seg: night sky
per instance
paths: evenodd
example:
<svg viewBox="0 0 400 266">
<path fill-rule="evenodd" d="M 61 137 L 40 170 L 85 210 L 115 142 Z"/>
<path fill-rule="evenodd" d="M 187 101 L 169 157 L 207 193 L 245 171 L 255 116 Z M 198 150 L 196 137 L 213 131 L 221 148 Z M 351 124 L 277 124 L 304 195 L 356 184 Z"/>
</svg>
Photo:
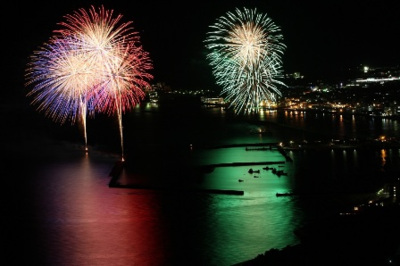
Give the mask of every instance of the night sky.
<svg viewBox="0 0 400 266">
<path fill-rule="evenodd" d="M 245 0 L 199 1 L 188 1 L 185 5 L 172 1 L 154 1 L 150 0 L 132 1 L 119 0 L 109 1 L 80 1 L 72 0 L 65 1 L 21 4 L 16 1 L 3 5 L 2 24 L 3 61 L 1 60 L 5 81 L 3 91 L 18 95 L 25 94 L 24 81 L 24 69 L 31 53 L 51 37 L 52 31 L 58 28 L 57 23 L 63 21 L 63 16 L 81 8 L 104 5 L 108 9 L 114 9 L 115 15 L 123 14 L 123 21 L 133 21 L 134 29 L 139 32 L 144 49 L 149 52 L 154 65 L 154 82 L 163 82 L 175 89 L 217 88 L 205 57 L 207 52 L 203 42 L 210 25 L 220 16 L 224 16 L 227 11 L 233 11 L 237 7 L 257 8 L 259 12 L 265 13 L 281 28 L 287 48 L 283 57 L 283 67 L 285 74 L 297 71 L 312 79 L 322 79 L 335 76 L 345 69 L 362 64 L 374 66 L 397 66 L 400 61 L 400 1 L 322 1 L 318 3 L 290 0 L 268 1 Z"/>
</svg>

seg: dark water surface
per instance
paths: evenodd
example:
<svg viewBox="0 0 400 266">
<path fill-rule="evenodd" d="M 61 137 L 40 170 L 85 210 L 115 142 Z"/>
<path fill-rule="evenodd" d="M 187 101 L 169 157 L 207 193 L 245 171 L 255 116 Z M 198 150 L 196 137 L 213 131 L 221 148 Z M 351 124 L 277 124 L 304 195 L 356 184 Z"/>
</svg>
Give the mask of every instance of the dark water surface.
<svg viewBox="0 0 400 266">
<path fill-rule="evenodd" d="M 142 106 L 123 116 L 126 166 L 119 180 L 120 184 L 132 184 L 143 181 L 183 189 L 175 190 L 108 188 L 112 166 L 120 159 L 119 136 L 116 120 L 102 117 L 88 121 L 89 155 L 82 151 L 83 140 L 78 127 L 69 125 L 59 126 L 35 114 L 28 108 L 11 113 L 3 111 L 2 164 L 1 172 L 4 190 L 2 198 L 2 252 L 4 265 L 230 265 L 251 259 L 271 248 L 280 248 L 298 243 L 294 230 L 315 218 L 368 198 L 394 174 L 399 174 L 399 149 L 371 150 L 322 150 L 291 151 L 289 155 L 294 161 L 289 163 L 277 150 L 246 151 L 244 147 L 210 149 L 219 145 L 287 142 L 293 140 L 331 138 L 377 137 L 381 135 L 398 136 L 398 121 L 373 118 L 319 114 L 266 112 L 253 119 L 235 118 L 220 108 L 208 109 L 183 103 L 175 106 Z M 278 177 L 262 165 L 250 166 L 261 173 L 248 174 L 249 166 L 217 167 L 206 173 L 193 172 L 193 166 L 238 162 L 282 162 L 270 166 L 284 171 L 286 175 Z M 193 186 L 202 188 L 239 190 L 245 192 L 242 196 L 210 193 L 199 193 L 184 189 Z M 276 197 L 276 192 L 297 191 L 306 197 Z M 260 129 L 264 130 L 263 134 L 254 133 Z"/>
</svg>

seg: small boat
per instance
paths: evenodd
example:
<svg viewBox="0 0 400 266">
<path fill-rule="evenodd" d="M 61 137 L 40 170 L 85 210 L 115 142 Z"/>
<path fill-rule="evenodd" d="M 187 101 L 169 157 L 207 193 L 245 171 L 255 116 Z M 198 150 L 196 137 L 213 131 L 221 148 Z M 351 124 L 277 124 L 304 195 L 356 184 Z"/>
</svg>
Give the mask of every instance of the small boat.
<svg viewBox="0 0 400 266">
<path fill-rule="evenodd" d="M 239 182 L 243 182 L 245 180 L 241 179 L 238 179 Z"/>
<path fill-rule="evenodd" d="M 288 174 L 282 171 L 284 170 L 278 170 L 277 172 L 276 170 L 276 175 L 280 176 L 282 175 L 286 175 Z"/>
<path fill-rule="evenodd" d="M 253 173 L 260 173 L 260 170 L 253 170 L 251 167 L 248 171 L 248 173 L 252 174 Z"/>
</svg>

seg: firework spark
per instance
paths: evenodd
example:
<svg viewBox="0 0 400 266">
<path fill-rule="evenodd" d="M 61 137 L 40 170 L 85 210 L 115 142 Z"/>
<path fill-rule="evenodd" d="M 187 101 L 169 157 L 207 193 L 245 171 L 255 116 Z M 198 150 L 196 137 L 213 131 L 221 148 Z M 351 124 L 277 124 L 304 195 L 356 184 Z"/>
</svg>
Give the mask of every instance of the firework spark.
<svg viewBox="0 0 400 266">
<path fill-rule="evenodd" d="M 133 31 L 132 22 L 120 23 L 122 15 L 113 17 L 113 10 L 106 10 L 103 5 L 97 10 L 93 5 L 90 10 L 80 9 L 71 14 L 65 16 L 65 21 L 60 23 L 61 28 L 54 31 L 55 36 L 37 52 L 32 57 L 27 70 L 27 85 L 34 85 L 33 90 L 27 94 L 34 97 L 33 104 L 39 104 L 38 110 L 43 110 L 57 121 L 65 122 L 69 117 L 73 123 L 79 114 L 84 124 L 85 144 L 87 144 L 86 135 L 86 117 L 88 109 L 117 115 L 119 123 L 121 141 L 122 159 L 124 159 L 122 124 L 122 114 L 127 110 L 131 109 L 143 99 L 145 95 L 142 89 L 150 86 L 149 82 L 153 77 L 147 72 L 152 69 L 152 63 L 147 52 L 142 47 L 137 32 Z"/>
<path fill-rule="evenodd" d="M 279 80 L 282 76 L 282 62 L 281 57 L 286 47 L 282 42 L 283 38 L 279 28 L 266 14 L 258 13 L 256 9 L 250 9 L 244 8 L 241 10 L 237 8 L 234 12 L 227 12 L 225 16 L 221 16 L 214 24 L 209 27 L 213 30 L 207 33 L 207 37 L 205 41 L 206 47 L 209 51 L 207 56 L 218 85 L 222 86 L 222 95 L 226 95 L 226 99 L 230 102 L 230 106 L 238 113 L 242 112 L 246 113 L 257 112 L 264 101 L 271 101 L 275 102 L 281 93 L 277 86 L 278 85 L 286 86 Z"/>
</svg>

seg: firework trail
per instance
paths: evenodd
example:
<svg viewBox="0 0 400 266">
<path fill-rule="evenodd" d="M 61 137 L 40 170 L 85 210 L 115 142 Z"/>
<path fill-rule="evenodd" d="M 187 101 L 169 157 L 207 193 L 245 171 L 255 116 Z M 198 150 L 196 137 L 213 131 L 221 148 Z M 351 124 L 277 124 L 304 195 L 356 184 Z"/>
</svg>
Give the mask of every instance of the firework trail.
<svg viewBox="0 0 400 266">
<path fill-rule="evenodd" d="M 82 8 L 72 14 L 64 16 L 65 20 L 58 24 L 62 27 L 54 32 L 56 37 L 51 38 L 50 44 L 45 44 L 41 50 L 33 55 L 27 71 L 28 84 L 36 84 L 29 95 L 36 95 L 32 103 L 39 104 L 39 111 L 44 109 L 54 118 L 63 122 L 69 117 L 74 121 L 77 115 L 81 115 L 84 126 L 86 139 L 86 117 L 88 108 L 98 112 L 104 112 L 110 115 L 116 114 L 118 118 L 120 131 L 122 156 L 124 160 L 122 114 L 127 110 L 131 109 L 143 99 L 145 95 L 142 88 L 150 86 L 148 82 L 153 78 L 148 72 L 153 66 L 148 53 L 142 48 L 138 34 L 133 31 L 132 22 L 120 23 L 122 15 L 113 17 L 113 10 L 106 10 L 103 5 L 98 10 L 92 5 L 88 12 Z"/>
<path fill-rule="evenodd" d="M 237 8 L 234 12 L 227 12 L 225 16 L 221 16 L 214 24 L 209 27 L 213 30 L 207 33 L 207 37 L 205 41 L 206 47 L 209 51 L 207 55 L 213 74 L 216 79 L 216 83 L 222 87 L 221 95 L 226 95 L 226 99 L 230 102 L 230 106 L 238 113 L 242 112 L 247 113 L 258 112 L 261 104 L 266 101 L 271 101 L 275 102 L 281 93 L 276 85 L 286 85 L 278 79 L 283 77 L 282 68 L 282 62 L 281 57 L 286 47 L 282 42 L 283 38 L 279 28 L 266 14 L 258 13 L 256 9 L 250 9 L 244 8 L 241 10 Z"/>
</svg>

